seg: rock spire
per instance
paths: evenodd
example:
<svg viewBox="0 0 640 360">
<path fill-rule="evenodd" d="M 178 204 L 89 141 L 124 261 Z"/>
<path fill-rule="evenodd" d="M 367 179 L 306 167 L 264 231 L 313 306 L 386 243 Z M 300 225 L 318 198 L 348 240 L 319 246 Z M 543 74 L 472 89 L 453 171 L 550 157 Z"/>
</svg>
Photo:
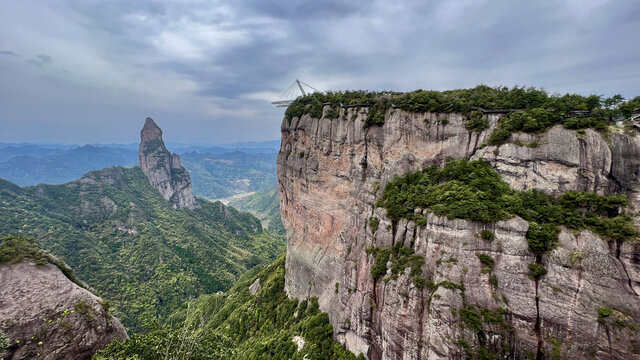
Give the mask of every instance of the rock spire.
<svg viewBox="0 0 640 360">
<path fill-rule="evenodd" d="M 199 207 L 193 194 L 192 183 L 188 172 L 181 165 L 178 154 L 171 154 L 167 149 L 162 138 L 162 131 L 151 118 L 147 118 L 141 132 L 141 141 L 138 155 L 140 167 L 148 179 L 152 187 L 158 190 L 163 197 L 172 203 L 175 208 L 180 209 L 193 209 Z"/>
</svg>

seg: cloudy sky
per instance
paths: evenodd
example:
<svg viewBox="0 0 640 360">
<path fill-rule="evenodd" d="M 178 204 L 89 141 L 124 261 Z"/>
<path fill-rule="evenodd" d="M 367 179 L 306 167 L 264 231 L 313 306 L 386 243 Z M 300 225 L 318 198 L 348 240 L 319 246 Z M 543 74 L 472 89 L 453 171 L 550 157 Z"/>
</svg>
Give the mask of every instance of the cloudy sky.
<svg viewBox="0 0 640 360">
<path fill-rule="evenodd" d="M 0 142 L 92 143 L 135 142 L 145 117 L 152 116 L 164 130 L 166 140 L 177 142 L 216 143 L 278 139 L 283 109 L 270 106 L 296 77 L 322 90 L 366 89 L 381 90 L 445 89 L 471 87 L 480 84 L 537 86 L 552 92 L 640 95 L 640 1 L 632 0 L 515 1 L 511 0 L 370 1 L 308 1 L 238 0 L 230 1 L 74 0 L 60 1 L 9 0 L 0 2 Z"/>
</svg>

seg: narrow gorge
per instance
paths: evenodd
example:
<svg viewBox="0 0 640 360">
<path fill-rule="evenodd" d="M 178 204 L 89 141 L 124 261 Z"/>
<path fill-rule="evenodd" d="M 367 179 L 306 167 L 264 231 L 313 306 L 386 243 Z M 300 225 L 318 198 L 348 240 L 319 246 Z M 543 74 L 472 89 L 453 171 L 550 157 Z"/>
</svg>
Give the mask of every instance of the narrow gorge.
<svg viewBox="0 0 640 360">
<path fill-rule="evenodd" d="M 448 159 L 482 160 L 501 176 L 514 192 L 533 189 L 558 197 L 569 192 L 627 195 L 629 213 L 636 227 L 640 219 L 635 212 L 640 206 L 640 137 L 635 132 L 612 129 L 602 133 L 589 128 L 573 130 L 558 124 L 533 133 L 513 132 L 501 144 L 489 145 L 489 137 L 510 112 L 481 110 L 485 128 L 471 129 L 468 116 L 460 112 L 407 111 L 391 105 L 379 111 L 379 120 L 372 125 L 369 116 L 376 106 L 335 106 L 325 103 L 321 112 L 286 115 L 281 125 L 282 143 L 277 163 L 282 220 L 287 232 L 285 292 L 292 298 L 318 297 L 321 311 L 326 311 L 334 328 L 334 337 L 356 354 L 362 353 L 370 359 L 463 359 L 467 358 L 552 359 L 640 359 L 640 243 L 610 239 L 590 230 L 558 226 L 557 243 L 550 251 L 533 253 L 526 237 L 533 225 L 519 216 L 509 216 L 501 220 L 484 222 L 437 215 L 427 209 L 412 209 L 421 221 L 388 218 L 386 208 L 375 206 L 390 181 L 431 165 L 444 166 Z"/>
</svg>

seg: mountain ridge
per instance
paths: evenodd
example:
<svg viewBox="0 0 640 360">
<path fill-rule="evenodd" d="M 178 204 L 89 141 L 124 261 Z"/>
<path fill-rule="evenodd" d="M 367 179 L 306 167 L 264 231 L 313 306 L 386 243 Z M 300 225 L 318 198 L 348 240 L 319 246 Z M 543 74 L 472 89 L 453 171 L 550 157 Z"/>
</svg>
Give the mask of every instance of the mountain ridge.
<svg viewBox="0 0 640 360">
<path fill-rule="evenodd" d="M 146 174 L 139 168 L 113 167 L 89 172 L 79 179 L 66 184 L 19 187 L 9 182 L 0 181 L 0 233 L 31 236 L 37 239 L 44 248 L 65 259 L 86 282 L 113 303 L 113 311 L 131 331 L 140 331 L 149 324 L 183 306 L 187 300 L 203 294 L 226 290 L 240 274 L 256 265 L 271 262 L 284 250 L 283 238 L 263 230 L 259 220 L 249 214 L 241 213 L 218 202 L 211 202 L 193 197 L 193 202 L 179 202 L 187 197 L 170 196 L 168 201 L 156 188 L 152 187 Z M 188 179 L 188 173 L 174 161 L 173 168 L 162 167 L 162 175 L 176 176 L 180 179 Z M 168 177 L 163 180 L 174 181 L 173 190 L 182 191 L 184 187 L 176 187 L 175 178 Z M 165 154 L 161 154 L 163 165 L 171 160 Z M 176 203 L 192 206 L 178 209 Z"/>
</svg>

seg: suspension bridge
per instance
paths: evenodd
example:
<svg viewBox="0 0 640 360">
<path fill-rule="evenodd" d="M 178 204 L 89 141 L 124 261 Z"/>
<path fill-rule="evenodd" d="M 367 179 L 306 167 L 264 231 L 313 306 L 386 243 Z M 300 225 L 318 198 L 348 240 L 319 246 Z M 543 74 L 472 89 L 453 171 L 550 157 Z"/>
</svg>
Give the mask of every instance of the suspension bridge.
<svg viewBox="0 0 640 360">
<path fill-rule="evenodd" d="M 312 93 L 321 91 L 297 79 L 289 86 L 289 88 L 278 98 L 280 99 L 271 103 L 277 107 L 288 107 L 294 100 L 300 96 L 305 96 Z"/>
</svg>

